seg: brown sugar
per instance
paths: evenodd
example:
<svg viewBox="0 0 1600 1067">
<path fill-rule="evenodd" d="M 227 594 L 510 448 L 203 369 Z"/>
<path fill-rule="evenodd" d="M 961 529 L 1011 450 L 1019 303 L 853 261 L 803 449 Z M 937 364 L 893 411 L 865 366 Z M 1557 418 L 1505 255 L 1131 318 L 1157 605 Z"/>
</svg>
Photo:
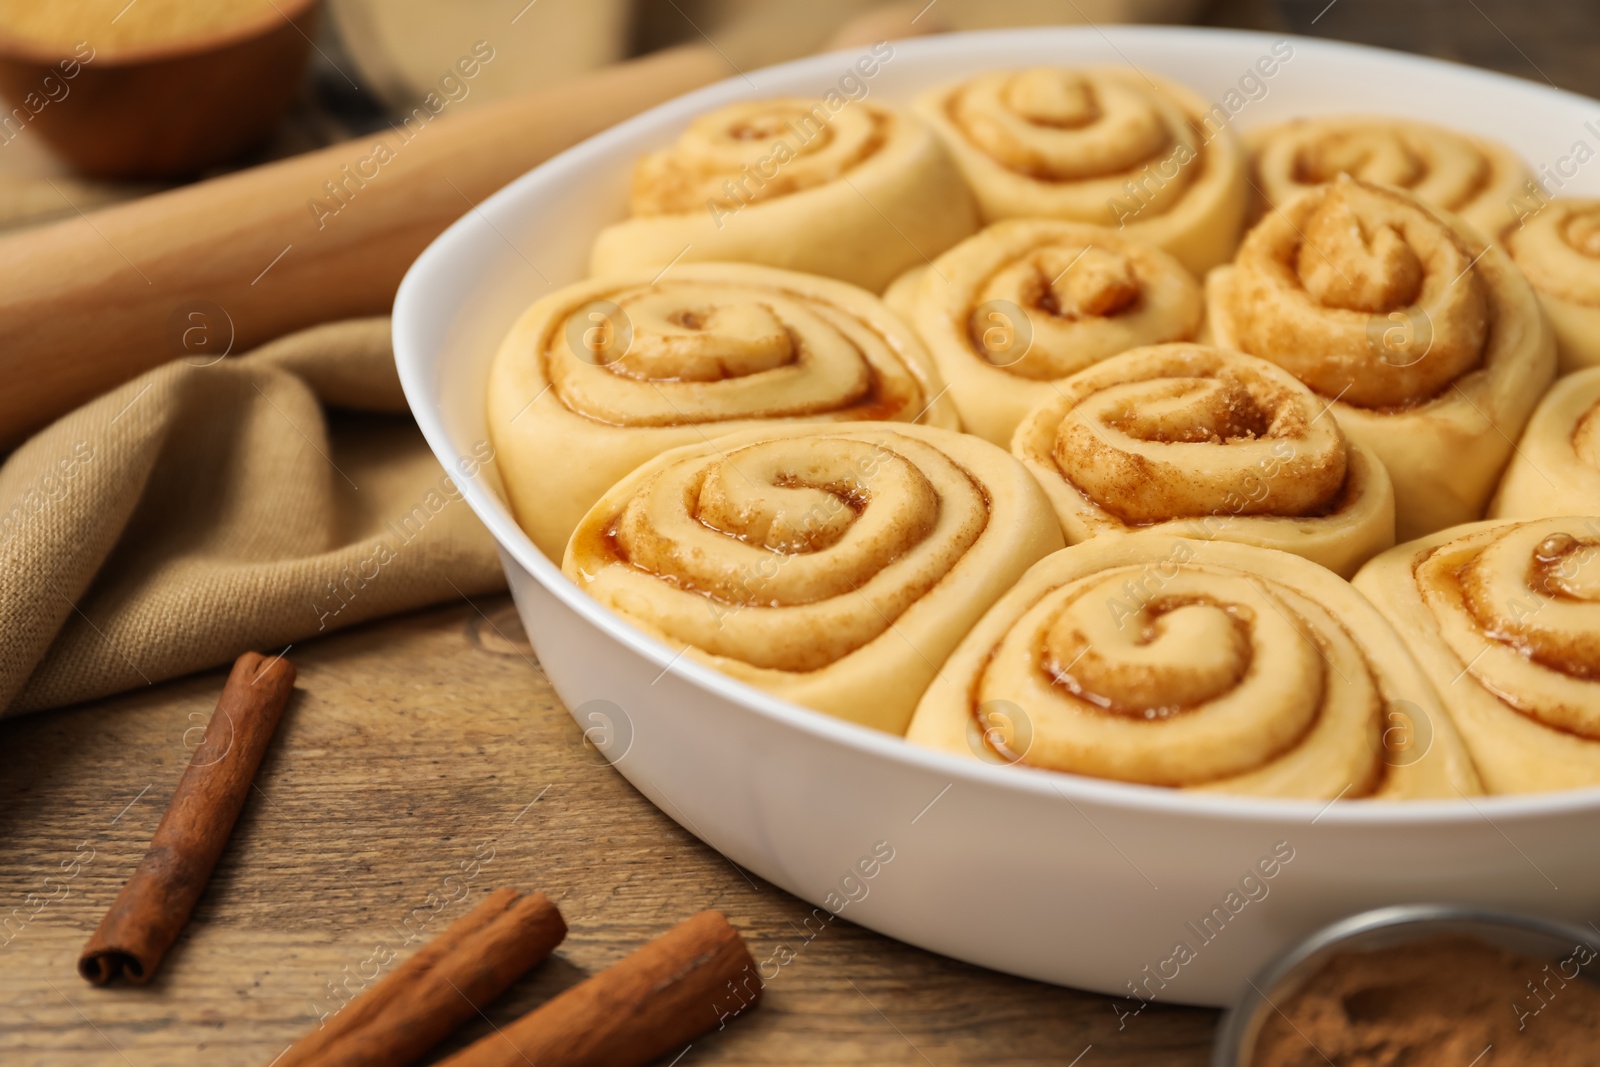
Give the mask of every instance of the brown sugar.
<svg viewBox="0 0 1600 1067">
<path fill-rule="evenodd" d="M 1508 951 L 1467 936 L 1451 936 L 1371 951 L 1351 952 L 1335 956 L 1291 996 L 1280 1001 L 1259 1032 L 1251 1067 L 1543 1067 L 1590 1067 L 1600 1061 L 1600 988 L 1590 982 L 1598 953 L 1586 944 L 1576 944 L 1559 958 L 1547 960 Z"/>
</svg>

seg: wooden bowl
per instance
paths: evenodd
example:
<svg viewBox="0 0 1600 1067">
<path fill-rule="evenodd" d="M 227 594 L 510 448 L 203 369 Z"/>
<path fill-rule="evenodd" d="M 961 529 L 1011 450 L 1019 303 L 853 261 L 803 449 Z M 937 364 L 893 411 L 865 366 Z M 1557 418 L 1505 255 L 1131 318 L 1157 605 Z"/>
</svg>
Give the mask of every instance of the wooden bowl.
<svg viewBox="0 0 1600 1067">
<path fill-rule="evenodd" d="M 280 0 L 275 11 L 262 20 L 207 37 L 130 51 L 96 53 L 91 43 L 79 45 L 77 53 L 49 54 L 31 44 L 0 38 L 0 89 L 11 109 L 0 117 L 0 146 L 28 130 L 48 143 L 57 154 L 88 176 L 125 179 L 185 177 L 227 161 L 263 139 L 282 116 L 299 85 L 316 29 L 320 0 Z"/>
</svg>

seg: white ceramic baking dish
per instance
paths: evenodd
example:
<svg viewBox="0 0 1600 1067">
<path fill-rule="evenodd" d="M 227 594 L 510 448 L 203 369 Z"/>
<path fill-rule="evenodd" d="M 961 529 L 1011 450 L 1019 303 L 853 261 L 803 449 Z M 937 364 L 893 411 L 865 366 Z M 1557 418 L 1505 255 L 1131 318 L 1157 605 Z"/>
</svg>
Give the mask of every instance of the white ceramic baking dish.
<svg viewBox="0 0 1600 1067">
<path fill-rule="evenodd" d="M 623 212 L 630 168 L 637 155 L 672 139 L 694 115 L 734 100 L 774 95 L 820 95 L 839 86 L 858 56 L 841 52 L 747 73 L 660 106 L 583 143 L 514 182 L 458 221 L 421 256 L 400 286 L 393 333 L 401 378 L 418 424 L 498 543 L 519 613 L 555 689 L 628 780 L 667 814 L 736 863 L 803 899 L 891 937 L 1000 971 L 1125 996 L 1109 1005 L 1130 1026 L 1145 999 L 1220 1006 L 1236 999 L 1250 973 L 1315 928 L 1360 909 L 1418 900 L 1489 906 L 1578 921 L 1600 915 L 1600 791 L 1411 804 L 1272 802 L 1202 796 L 959 760 L 771 698 L 661 646 L 577 591 L 519 530 L 501 497 L 492 464 L 473 474 L 486 437 L 483 390 L 492 354 L 516 315 L 538 296 L 581 276 L 592 235 Z M 1281 60 L 1281 36 L 1175 28 L 1092 27 L 979 33 L 901 42 L 867 85 L 872 99 L 903 102 L 921 87 L 991 67 L 1129 62 L 1182 82 L 1231 109 L 1240 128 L 1319 111 L 1403 113 L 1499 137 L 1575 192 L 1600 193 L 1600 162 L 1571 164 L 1576 141 L 1600 147 L 1600 103 L 1538 85 L 1465 67 L 1337 43 L 1288 38 L 1293 55 Z M 1279 56 L 1267 78 L 1257 62 Z"/>
</svg>

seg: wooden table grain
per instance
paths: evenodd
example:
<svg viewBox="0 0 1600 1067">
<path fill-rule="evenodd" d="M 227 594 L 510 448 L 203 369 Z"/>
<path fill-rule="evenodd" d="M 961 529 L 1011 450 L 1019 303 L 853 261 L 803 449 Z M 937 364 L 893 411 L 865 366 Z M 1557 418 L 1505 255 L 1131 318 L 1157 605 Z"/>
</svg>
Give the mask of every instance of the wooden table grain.
<svg viewBox="0 0 1600 1067">
<path fill-rule="evenodd" d="M 442 1051 L 485 1034 L 702 908 L 723 909 L 762 960 L 785 945 L 795 952 L 754 1013 L 692 1044 L 677 1064 L 799 1065 L 804 1064 L 1064 1064 L 1167 1066 L 1207 1064 L 1216 1012 L 1154 1006 L 1120 1029 L 1108 998 L 1011 978 L 921 952 L 837 920 L 806 941 L 808 906 L 737 868 L 655 809 L 595 756 L 542 678 L 505 597 L 417 612 L 293 648 L 299 689 L 211 885 L 157 979 L 147 987 L 89 988 L 75 973 L 77 953 L 145 848 L 224 680 L 220 670 L 69 710 L 0 722 L 0 1063 L 7 1067 L 267 1063 L 365 981 L 384 948 L 403 957 L 499 884 L 541 889 L 559 900 L 573 930 L 557 954 L 491 1006 Z M 1333 36 L 1422 51 L 1600 96 L 1600 5 L 1509 0 L 1221 0 L 1208 10 L 1208 23 Z"/>
<path fill-rule="evenodd" d="M 538 671 L 507 597 L 414 613 L 291 649 L 298 689 L 215 876 L 173 952 L 149 987 L 89 988 L 74 971 L 78 951 L 142 854 L 226 676 L 219 670 L 88 706 L 0 723 L 0 1062 L 8 1065 L 266 1064 L 374 972 L 381 945 L 402 956 L 457 917 L 494 885 L 539 888 L 558 900 L 572 931 L 558 952 L 459 1035 L 475 1040 L 700 909 L 719 908 L 742 930 L 758 960 L 787 945 L 795 952 L 753 1013 L 692 1044 L 679 1067 L 701 1064 L 1066 1064 L 1092 1044 L 1084 1065 L 1199 1065 L 1207 1062 L 1214 1012 L 1152 1007 L 1121 1030 L 1107 998 L 994 974 L 904 946 L 837 919 L 805 941 L 809 906 L 736 867 L 668 819 L 597 758 Z"/>
</svg>

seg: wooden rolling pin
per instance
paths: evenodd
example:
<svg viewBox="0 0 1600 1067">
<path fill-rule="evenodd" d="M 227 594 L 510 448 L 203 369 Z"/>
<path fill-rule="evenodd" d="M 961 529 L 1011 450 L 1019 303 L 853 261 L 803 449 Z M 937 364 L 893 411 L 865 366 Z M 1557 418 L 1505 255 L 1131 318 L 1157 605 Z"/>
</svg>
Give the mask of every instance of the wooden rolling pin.
<svg viewBox="0 0 1600 1067">
<path fill-rule="evenodd" d="M 610 67 L 557 86 L 452 115 L 448 105 L 405 144 L 399 134 L 379 133 L 0 239 L 0 451 L 8 449 L 64 413 L 146 370 L 187 353 L 218 353 L 230 339 L 234 353 L 298 328 L 340 318 L 386 312 L 405 269 L 432 239 L 475 204 L 520 174 L 584 138 L 672 96 L 735 73 L 710 43 L 672 49 Z M 930 18 L 913 24 L 899 3 L 847 23 L 828 46 L 848 47 L 929 31 Z M 393 158 L 375 161 L 374 145 L 386 140 Z M 329 194 L 328 181 L 343 186 L 338 199 Z"/>
</svg>

